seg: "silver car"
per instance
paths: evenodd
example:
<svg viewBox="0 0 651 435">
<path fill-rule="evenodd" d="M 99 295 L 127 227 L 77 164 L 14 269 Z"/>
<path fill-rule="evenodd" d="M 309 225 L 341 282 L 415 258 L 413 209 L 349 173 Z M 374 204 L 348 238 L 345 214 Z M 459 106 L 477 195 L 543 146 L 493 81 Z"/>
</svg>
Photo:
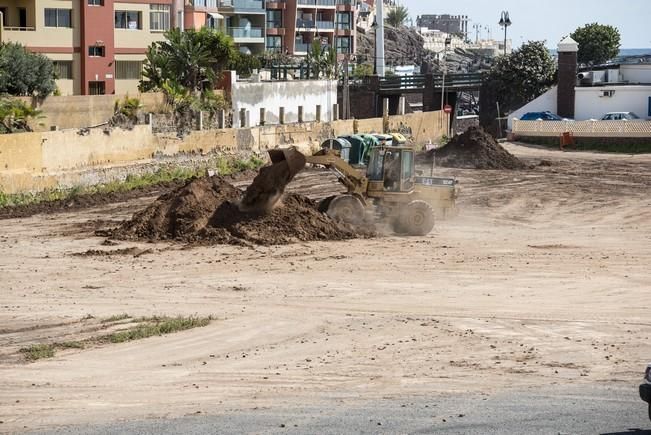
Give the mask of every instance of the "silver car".
<svg viewBox="0 0 651 435">
<path fill-rule="evenodd" d="M 634 121 L 643 121 L 640 117 L 633 112 L 610 112 L 606 114 L 600 119 L 603 121 L 621 120 Z"/>
</svg>

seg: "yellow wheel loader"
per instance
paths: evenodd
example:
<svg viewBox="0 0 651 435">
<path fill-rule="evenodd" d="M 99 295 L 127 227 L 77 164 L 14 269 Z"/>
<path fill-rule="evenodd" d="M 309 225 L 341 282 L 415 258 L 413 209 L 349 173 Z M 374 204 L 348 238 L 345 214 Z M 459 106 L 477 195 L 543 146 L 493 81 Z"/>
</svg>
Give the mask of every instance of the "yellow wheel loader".
<svg viewBox="0 0 651 435">
<path fill-rule="evenodd" d="M 420 236 L 426 235 L 433 229 L 435 221 L 435 209 L 448 210 L 453 209 L 457 192 L 456 181 L 452 179 L 416 176 L 414 149 L 407 147 L 380 146 L 372 149 L 366 174 L 350 165 L 333 150 L 325 148 L 311 156 L 305 156 L 293 147 L 268 151 L 273 165 L 263 168 L 245 194 L 240 205 L 243 210 L 263 212 L 272 209 L 281 196 L 286 185 L 308 164 L 325 167 L 333 172 L 348 192 L 322 200 L 320 210 L 337 220 L 354 225 L 363 223 L 371 210 L 376 218 L 390 224 L 396 233 Z"/>
</svg>

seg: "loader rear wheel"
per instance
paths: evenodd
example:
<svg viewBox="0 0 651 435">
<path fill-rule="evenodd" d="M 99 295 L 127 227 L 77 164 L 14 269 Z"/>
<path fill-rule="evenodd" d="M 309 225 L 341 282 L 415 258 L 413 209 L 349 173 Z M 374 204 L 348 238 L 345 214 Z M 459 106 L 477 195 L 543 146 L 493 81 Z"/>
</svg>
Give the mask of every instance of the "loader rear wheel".
<svg viewBox="0 0 651 435">
<path fill-rule="evenodd" d="M 425 236 L 431 232 L 435 223 L 435 216 L 434 211 L 431 206 L 426 202 L 421 200 L 417 200 L 409 203 L 400 213 L 395 225 L 396 232 L 406 234 L 413 236 Z"/>
<path fill-rule="evenodd" d="M 341 195 L 336 197 L 331 200 L 327 210 L 328 216 L 335 220 L 354 225 L 361 223 L 364 218 L 364 207 L 361 201 L 356 196 L 345 194 L 347 195 Z"/>
</svg>

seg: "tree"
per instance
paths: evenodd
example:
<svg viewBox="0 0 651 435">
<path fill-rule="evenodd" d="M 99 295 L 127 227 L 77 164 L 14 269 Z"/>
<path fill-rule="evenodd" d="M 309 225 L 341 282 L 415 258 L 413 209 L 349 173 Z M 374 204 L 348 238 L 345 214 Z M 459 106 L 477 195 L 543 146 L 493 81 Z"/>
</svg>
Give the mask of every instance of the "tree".
<svg viewBox="0 0 651 435">
<path fill-rule="evenodd" d="M 601 64 L 618 56 L 621 43 L 621 36 L 617 28 L 609 25 L 603 25 L 596 23 L 591 23 L 577 29 L 569 36 L 579 44 L 578 61 L 585 64 Z"/>
<path fill-rule="evenodd" d="M 409 17 L 409 11 L 405 6 L 399 5 L 390 10 L 386 18 L 386 22 L 391 26 L 397 28 L 402 26 L 406 22 Z"/>
<path fill-rule="evenodd" d="M 333 47 L 324 48 L 319 40 L 315 39 L 312 43 L 306 59 L 307 64 L 314 78 L 318 79 L 322 76 L 329 79 L 335 78 L 337 74 L 337 56 L 336 51 Z"/>
<path fill-rule="evenodd" d="M 490 89 L 492 93 L 500 104 L 502 113 L 512 110 L 536 98 L 548 90 L 554 83 L 556 79 L 556 65 L 547 48 L 544 41 L 530 41 L 508 55 L 499 57 L 487 75 L 485 82 L 485 87 Z"/>
<path fill-rule="evenodd" d="M 2 43 L 0 46 L 0 94 L 8 94 L 18 96 L 31 96 L 43 98 L 53 93 L 56 89 L 54 67 L 52 61 L 43 55 L 28 52 L 25 47 L 17 43 Z"/>
<path fill-rule="evenodd" d="M 143 78 L 139 86 L 141 91 L 164 90 L 164 84 L 187 89 L 191 93 L 199 94 L 204 88 L 214 86 L 219 78 L 222 71 L 231 64 L 232 60 L 237 54 L 232 38 L 222 33 L 206 28 L 199 30 L 190 29 L 183 32 L 176 28 L 166 32 L 164 41 L 155 42 L 148 48 L 143 69 Z"/>
</svg>

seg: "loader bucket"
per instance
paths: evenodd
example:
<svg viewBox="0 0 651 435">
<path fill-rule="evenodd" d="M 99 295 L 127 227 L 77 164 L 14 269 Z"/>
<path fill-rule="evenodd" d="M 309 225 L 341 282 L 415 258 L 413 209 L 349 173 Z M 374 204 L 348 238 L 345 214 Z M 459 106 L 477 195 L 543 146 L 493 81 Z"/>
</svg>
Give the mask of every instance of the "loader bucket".
<svg viewBox="0 0 651 435">
<path fill-rule="evenodd" d="M 294 177 L 298 173 L 305 167 L 306 161 L 305 156 L 293 147 L 290 148 L 270 150 L 269 153 L 272 164 L 261 168 L 258 175 L 254 179 L 252 184 L 247 188 L 239 206 L 241 211 L 263 213 L 271 211 L 281 198 L 286 186 Z"/>
</svg>

